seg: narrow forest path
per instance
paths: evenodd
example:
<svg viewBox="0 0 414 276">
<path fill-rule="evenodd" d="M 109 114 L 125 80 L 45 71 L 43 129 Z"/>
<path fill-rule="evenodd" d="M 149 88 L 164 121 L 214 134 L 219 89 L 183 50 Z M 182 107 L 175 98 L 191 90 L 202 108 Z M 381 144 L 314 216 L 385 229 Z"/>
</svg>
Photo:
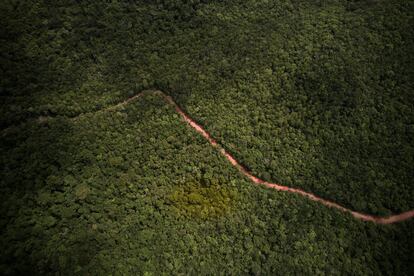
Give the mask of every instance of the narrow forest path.
<svg viewBox="0 0 414 276">
<path fill-rule="evenodd" d="M 145 91 L 133 96 L 122 102 L 112 106 L 96 111 L 94 112 L 100 112 L 112 110 L 116 110 L 117 108 L 122 107 L 148 93 L 159 95 L 168 103 L 173 106 L 175 110 L 182 118 L 185 122 L 201 135 L 215 148 L 235 167 L 255 184 L 282 191 L 299 194 L 306 197 L 311 200 L 318 202 L 326 206 L 337 209 L 350 214 L 354 217 L 363 221 L 369 221 L 378 224 L 390 224 L 410 219 L 414 217 L 414 210 L 407 211 L 402 213 L 385 217 L 380 217 L 362 213 L 344 207 L 332 201 L 318 197 L 312 193 L 303 190 L 265 181 L 253 175 L 244 167 L 210 135 L 202 126 L 198 124 L 178 106 L 176 102 L 172 98 L 161 91 L 157 90 L 158 91 Z M 84 113 L 72 118 L 74 119 L 89 113 Z M 5 129 L 0 132 L 6 131 L 8 129 Z"/>
</svg>

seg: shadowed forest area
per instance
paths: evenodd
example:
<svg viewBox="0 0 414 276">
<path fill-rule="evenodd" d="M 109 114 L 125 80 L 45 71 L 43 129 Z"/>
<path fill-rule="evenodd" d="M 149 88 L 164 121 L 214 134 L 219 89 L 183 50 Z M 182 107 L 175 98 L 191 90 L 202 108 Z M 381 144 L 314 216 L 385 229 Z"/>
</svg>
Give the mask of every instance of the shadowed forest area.
<svg viewBox="0 0 414 276">
<path fill-rule="evenodd" d="M 124 105 L 107 109 L 145 90 L 161 90 L 172 97 L 182 109 L 200 124 L 247 169 L 264 180 L 302 189 L 356 211 L 383 217 L 414 209 L 414 88 L 414 1 L 393 0 L 257 1 L 160 0 L 156 1 L 29 1 L 6 0 L 0 2 L 0 173 L 1 231 L 0 275 L 46 274 L 73 275 L 127 274 L 132 275 L 188 274 L 193 275 L 227 274 L 232 275 L 409 275 L 414 269 L 414 232 L 413 219 L 387 226 L 360 221 L 346 213 L 329 208 L 301 196 L 255 186 L 233 167 L 196 132 L 187 126 L 173 108 L 160 97 L 149 93 Z"/>
</svg>

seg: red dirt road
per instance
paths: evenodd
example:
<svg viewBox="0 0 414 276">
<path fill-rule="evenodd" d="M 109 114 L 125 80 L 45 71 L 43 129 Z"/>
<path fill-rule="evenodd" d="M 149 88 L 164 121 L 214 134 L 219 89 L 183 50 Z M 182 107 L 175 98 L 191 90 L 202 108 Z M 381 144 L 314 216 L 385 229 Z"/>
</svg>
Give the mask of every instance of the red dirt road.
<svg viewBox="0 0 414 276">
<path fill-rule="evenodd" d="M 215 139 L 211 137 L 211 135 L 192 119 L 174 102 L 172 98 L 160 91 L 156 91 L 155 93 L 159 94 L 170 104 L 175 108 L 176 112 L 180 114 L 183 119 L 195 130 L 208 140 L 211 145 L 219 150 L 222 155 L 234 166 L 254 183 L 258 185 L 262 185 L 273 189 L 299 194 L 308 198 L 311 200 L 319 202 L 324 205 L 329 207 L 338 209 L 344 212 L 347 212 L 356 218 L 364 221 L 368 221 L 380 224 L 390 224 L 406 220 L 414 217 L 414 210 L 412 210 L 399 214 L 386 217 L 379 217 L 354 211 L 344 207 L 336 203 L 319 197 L 311 193 L 295 188 L 285 186 L 275 183 L 271 183 L 263 180 L 253 175 L 236 160 L 232 155 L 219 145 Z"/>
</svg>

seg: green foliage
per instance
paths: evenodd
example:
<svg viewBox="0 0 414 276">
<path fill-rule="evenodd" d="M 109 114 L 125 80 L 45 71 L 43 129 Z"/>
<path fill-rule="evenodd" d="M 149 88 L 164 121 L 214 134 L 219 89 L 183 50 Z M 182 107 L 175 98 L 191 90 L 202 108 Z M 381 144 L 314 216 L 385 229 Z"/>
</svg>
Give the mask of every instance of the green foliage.
<svg viewBox="0 0 414 276">
<path fill-rule="evenodd" d="M 178 186 L 178 189 L 172 191 L 168 198 L 178 214 L 181 215 L 193 217 L 199 217 L 203 219 L 223 215 L 229 211 L 234 200 L 236 200 L 237 192 L 221 186 L 214 180 L 205 180 L 213 182 L 206 187 L 201 183 L 187 183 L 182 186 Z"/>
<path fill-rule="evenodd" d="M 82 115 L 75 120 L 50 118 L 45 124 L 31 122 L 1 136 L 1 188 L 0 199 L 2 212 L 1 223 L 1 267 L 3 274 L 109 274 L 113 273 L 128 274 L 291 274 L 409 274 L 412 255 L 413 225 L 409 222 L 383 227 L 359 221 L 347 214 L 326 207 L 302 197 L 254 186 L 246 179 L 200 136 L 184 124 L 172 108 L 158 96 L 150 94 L 117 110 Z"/>
<path fill-rule="evenodd" d="M 183 124 L 176 113 L 157 96 L 149 95 L 115 110 L 92 113 L 149 88 L 161 89 L 170 95 L 244 165 L 264 179 L 307 190 L 356 210 L 381 215 L 413 209 L 414 119 L 412 93 L 414 71 L 413 1 L 400 0 L 256 1 L 112 1 L 108 2 L 72 1 L 0 1 L 0 126 L 7 129 L 0 133 L 0 176 L 1 234 L 0 273 L 6 275 L 21 274 L 117 274 L 148 275 L 172 274 L 297 275 L 331 274 L 370 275 L 408 275 L 413 269 L 413 221 L 384 227 L 358 221 L 348 215 L 313 203 L 302 197 L 255 187 L 200 137 Z"/>
</svg>

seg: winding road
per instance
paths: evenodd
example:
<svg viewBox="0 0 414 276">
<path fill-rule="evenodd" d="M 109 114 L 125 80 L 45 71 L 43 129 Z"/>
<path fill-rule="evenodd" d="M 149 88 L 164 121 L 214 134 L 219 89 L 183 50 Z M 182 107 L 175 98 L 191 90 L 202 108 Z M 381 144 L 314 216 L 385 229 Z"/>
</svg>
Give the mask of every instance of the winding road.
<svg viewBox="0 0 414 276">
<path fill-rule="evenodd" d="M 181 115 L 182 119 L 190 126 L 201 135 L 215 148 L 235 167 L 245 176 L 251 180 L 255 184 L 265 186 L 276 190 L 299 194 L 309 199 L 320 203 L 326 206 L 337 209 L 344 212 L 349 213 L 354 217 L 363 221 L 367 221 L 379 224 L 390 224 L 410 219 L 414 217 L 414 210 L 407 211 L 402 213 L 385 217 L 380 217 L 362 213 L 344 207 L 332 201 L 321 198 L 309 192 L 303 190 L 265 181 L 253 175 L 244 167 L 227 151 L 221 146 L 218 143 L 203 127 L 198 124 L 178 106 L 172 98 L 161 91 L 157 90 L 158 91 L 144 91 L 120 103 L 97 111 L 98 112 L 113 110 L 123 106 L 137 99 L 145 94 L 153 93 L 154 94 L 159 95 L 168 103 L 173 106 L 176 112 Z M 75 119 L 87 113 L 85 113 L 71 119 Z M 2 132 L 6 130 L 5 128 Z"/>
</svg>

